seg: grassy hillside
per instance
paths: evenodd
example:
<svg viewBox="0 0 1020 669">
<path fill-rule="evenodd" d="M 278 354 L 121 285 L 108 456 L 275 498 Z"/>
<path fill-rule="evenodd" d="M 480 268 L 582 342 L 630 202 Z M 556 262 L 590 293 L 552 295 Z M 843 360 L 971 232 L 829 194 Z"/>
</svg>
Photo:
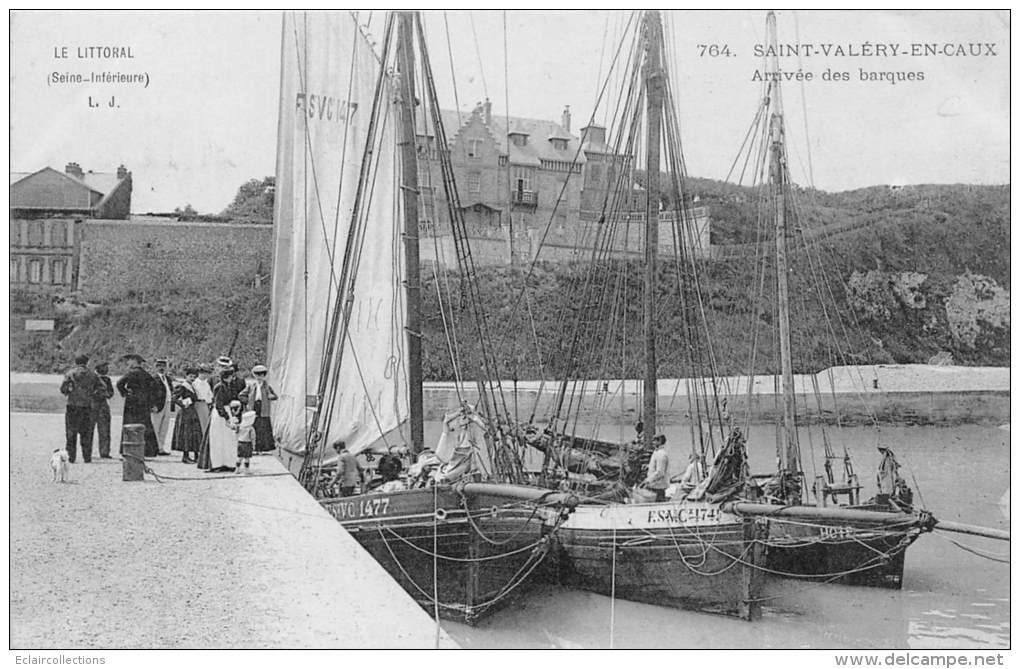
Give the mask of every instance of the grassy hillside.
<svg viewBox="0 0 1020 669">
<path fill-rule="evenodd" d="M 178 366 L 194 362 L 209 362 L 228 352 L 242 364 L 249 365 L 264 361 L 268 329 L 269 289 L 254 290 L 241 287 L 228 294 L 165 291 L 151 301 L 142 302 L 133 297 L 98 305 L 89 305 L 70 299 L 52 299 L 23 292 L 12 292 L 11 348 L 12 369 L 16 371 L 49 372 L 64 371 L 77 353 L 86 353 L 94 360 L 110 360 L 112 373 L 124 370 L 115 360 L 127 352 L 137 352 L 152 361 L 155 356 L 168 355 Z M 25 316 L 56 319 L 56 330 L 52 333 L 24 332 Z"/>
</svg>

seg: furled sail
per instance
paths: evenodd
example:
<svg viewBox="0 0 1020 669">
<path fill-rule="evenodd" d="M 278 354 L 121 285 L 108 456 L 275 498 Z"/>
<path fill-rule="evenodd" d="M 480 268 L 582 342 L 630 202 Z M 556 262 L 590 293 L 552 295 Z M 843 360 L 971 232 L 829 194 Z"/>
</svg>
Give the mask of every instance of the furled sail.
<svg viewBox="0 0 1020 669">
<path fill-rule="evenodd" d="M 325 428 L 322 445 L 343 437 L 354 453 L 384 439 L 392 445 L 396 429 L 406 421 L 407 411 L 402 248 L 396 186 L 397 162 L 393 95 L 382 95 L 369 159 L 365 152 L 381 62 L 350 13 L 287 13 L 284 18 L 274 222 L 274 262 L 268 357 L 271 377 L 280 397 L 274 404 L 272 419 L 279 446 L 293 453 L 303 453 L 316 426 L 312 424 L 317 404 L 322 403 L 319 429 Z M 348 319 L 340 318 L 330 337 L 334 314 L 339 307 L 338 294 L 350 295 Z M 331 339 L 335 351 L 327 355 Z M 349 274 L 344 290 L 340 281 Z M 363 171 L 363 159 L 372 163 Z"/>
</svg>

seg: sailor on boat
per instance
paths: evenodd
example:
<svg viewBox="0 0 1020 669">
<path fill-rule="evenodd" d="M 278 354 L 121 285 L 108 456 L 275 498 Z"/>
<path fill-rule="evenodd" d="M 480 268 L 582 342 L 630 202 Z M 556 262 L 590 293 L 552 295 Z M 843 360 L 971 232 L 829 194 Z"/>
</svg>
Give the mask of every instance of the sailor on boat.
<svg viewBox="0 0 1020 669">
<path fill-rule="evenodd" d="M 356 456 L 349 452 L 345 441 L 341 439 L 334 442 L 333 447 L 338 455 L 337 469 L 331 482 L 331 487 L 339 485 L 340 495 L 344 497 L 354 495 L 358 486 L 364 487 L 365 483 L 364 471 Z"/>
<path fill-rule="evenodd" d="M 878 450 L 883 454 L 883 458 L 879 465 L 877 473 L 877 493 L 874 499 L 875 504 L 888 505 L 897 510 L 908 511 L 912 508 L 913 493 L 906 482 L 899 474 L 899 464 L 890 448 L 879 445 Z"/>
<path fill-rule="evenodd" d="M 443 416 L 444 429 L 435 453 L 437 459 L 443 464 L 434 472 L 431 480 L 432 484 L 453 483 L 472 471 L 475 449 L 485 442 L 486 422 L 469 403 L 463 402 L 460 408 Z"/>
<path fill-rule="evenodd" d="M 647 476 L 643 485 L 655 494 L 654 502 L 661 502 L 666 501 L 666 490 L 669 478 L 669 459 L 665 449 L 666 437 L 662 434 L 657 434 L 653 441 L 655 448 L 649 461 Z"/>
<path fill-rule="evenodd" d="M 697 453 L 692 452 L 689 457 L 689 464 L 682 475 L 670 479 L 672 485 L 667 490 L 667 497 L 672 500 L 677 501 L 681 501 L 687 497 L 698 485 L 702 481 L 706 478 L 705 471 L 705 467 L 701 457 Z"/>
</svg>

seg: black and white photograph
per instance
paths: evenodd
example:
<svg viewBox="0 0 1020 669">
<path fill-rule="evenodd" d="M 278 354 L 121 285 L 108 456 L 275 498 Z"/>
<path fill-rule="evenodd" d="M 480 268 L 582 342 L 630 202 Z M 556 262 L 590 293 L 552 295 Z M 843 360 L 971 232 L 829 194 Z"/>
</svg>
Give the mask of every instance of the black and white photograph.
<svg viewBox="0 0 1020 669">
<path fill-rule="evenodd" d="M 456 650 L 672 650 L 665 662 L 782 662 L 784 666 L 1007 666 L 1011 660 L 1010 10 L 342 9 L 318 10 L 77 10 L 10 10 L 9 663 L 111 665 L 307 661 L 307 650 L 441 650 L 432 662 L 479 660 Z M 549 661 L 600 661 L 587 653 L 559 653 Z M 241 656 L 244 650 L 290 650 L 289 655 Z"/>
</svg>

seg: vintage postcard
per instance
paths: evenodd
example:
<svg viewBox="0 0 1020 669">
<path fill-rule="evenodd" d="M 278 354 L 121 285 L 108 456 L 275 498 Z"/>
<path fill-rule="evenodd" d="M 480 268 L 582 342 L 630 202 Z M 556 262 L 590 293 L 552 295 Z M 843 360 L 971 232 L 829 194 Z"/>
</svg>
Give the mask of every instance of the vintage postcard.
<svg viewBox="0 0 1020 669">
<path fill-rule="evenodd" d="M 146 662 L 177 649 L 778 649 L 785 663 L 1000 665 L 1010 649 L 1010 11 L 615 10 L 105 11 L 81 9 L 10 12 L 10 98 L 11 648 L 18 664 L 106 664 L 117 650 L 145 651 Z"/>
</svg>

